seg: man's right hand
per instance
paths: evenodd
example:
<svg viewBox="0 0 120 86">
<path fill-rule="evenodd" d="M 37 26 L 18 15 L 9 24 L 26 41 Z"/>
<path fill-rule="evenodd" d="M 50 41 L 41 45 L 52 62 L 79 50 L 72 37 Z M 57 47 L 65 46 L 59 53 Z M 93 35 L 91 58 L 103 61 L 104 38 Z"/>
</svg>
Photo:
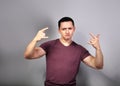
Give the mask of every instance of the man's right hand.
<svg viewBox="0 0 120 86">
<path fill-rule="evenodd" d="M 39 41 L 44 38 L 44 39 L 49 37 L 47 35 L 46 37 L 45 31 L 49 28 L 47 27 L 45 28 L 44 28 L 38 31 L 38 32 L 34 39 L 35 41 Z"/>
</svg>

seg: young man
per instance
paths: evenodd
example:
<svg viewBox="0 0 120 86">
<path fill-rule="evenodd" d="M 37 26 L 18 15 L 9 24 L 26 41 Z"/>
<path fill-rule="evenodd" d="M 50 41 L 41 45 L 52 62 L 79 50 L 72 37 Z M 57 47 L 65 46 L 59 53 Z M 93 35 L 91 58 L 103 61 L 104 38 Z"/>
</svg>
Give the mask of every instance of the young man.
<svg viewBox="0 0 120 86">
<path fill-rule="evenodd" d="M 103 67 L 103 56 L 99 42 L 99 35 L 95 36 L 94 34 L 90 33 L 91 37 L 91 39 L 88 43 L 94 47 L 96 51 L 96 55 L 94 56 L 93 56 L 82 46 L 78 44 L 73 41 L 72 42 L 72 37 L 75 31 L 75 27 L 73 19 L 69 17 L 62 17 L 58 22 L 58 30 L 61 36 L 59 39 L 52 40 L 44 43 L 42 44 L 38 47 L 37 48 L 36 43 L 42 39 L 47 38 L 48 38 L 45 33 L 45 29 L 46 30 L 49 28 L 45 28 L 39 31 L 32 41 L 28 45 L 24 54 L 25 58 L 30 59 L 36 59 L 41 57 L 44 55 L 46 55 L 46 77 L 45 86 L 76 86 L 76 76 L 78 72 L 79 67 L 81 62 L 83 62 L 89 66 L 95 69 L 102 69 Z"/>
</svg>

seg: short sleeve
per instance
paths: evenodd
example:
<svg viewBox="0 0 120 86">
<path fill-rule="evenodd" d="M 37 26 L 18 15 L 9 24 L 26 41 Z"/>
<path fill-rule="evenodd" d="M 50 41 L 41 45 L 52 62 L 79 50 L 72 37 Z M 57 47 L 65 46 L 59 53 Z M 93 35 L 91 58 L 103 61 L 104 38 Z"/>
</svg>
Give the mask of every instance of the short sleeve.
<svg viewBox="0 0 120 86">
<path fill-rule="evenodd" d="M 49 50 L 51 46 L 52 47 L 54 44 L 56 40 L 50 40 L 52 41 L 48 41 L 40 45 L 41 48 L 45 50 L 46 54 Z"/>
<path fill-rule="evenodd" d="M 84 58 L 85 60 L 86 57 L 90 55 L 89 51 L 84 48 L 82 50 L 81 58 L 82 62 Z"/>
<path fill-rule="evenodd" d="M 46 51 L 44 52 L 47 52 L 49 48 L 50 44 L 49 42 L 46 42 L 40 45 L 40 47 Z"/>
</svg>

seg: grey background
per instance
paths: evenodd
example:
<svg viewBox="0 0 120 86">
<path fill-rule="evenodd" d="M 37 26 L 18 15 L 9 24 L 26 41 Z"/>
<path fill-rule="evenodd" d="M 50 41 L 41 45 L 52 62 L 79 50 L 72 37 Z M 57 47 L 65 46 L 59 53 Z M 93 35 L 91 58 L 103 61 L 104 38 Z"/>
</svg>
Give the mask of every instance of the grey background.
<svg viewBox="0 0 120 86">
<path fill-rule="evenodd" d="M 39 44 L 52 39 L 60 37 L 57 31 L 57 22 L 60 18 L 64 16 L 68 16 L 72 17 L 75 21 L 76 29 L 76 31 L 73 38 L 76 42 L 82 45 L 86 48 L 93 54 L 94 54 L 94 50 L 91 46 L 87 44 L 88 40 L 90 39 L 89 32 L 93 32 L 95 34 L 101 33 L 100 40 L 100 41 L 104 56 L 104 69 L 102 70 L 94 70 L 90 68 L 83 64 L 81 66 L 79 73 L 77 77 L 77 86 L 120 86 L 120 71 L 119 64 L 120 66 L 119 59 L 120 61 L 119 53 L 120 45 L 119 47 L 120 41 L 120 36 L 119 32 L 120 26 L 120 0 L 0 0 L 0 86 L 44 86 L 45 74 L 45 57 L 39 59 L 33 60 L 28 60 L 24 59 L 23 54 L 25 49 L 27 45 L 33 38 L 37 32 L 39 30 L 45 27 L 49 27 L 49 30 L 46 31 L 46 33 L 49 37 L 49 39 L 42 40 Z"/>
</svg>

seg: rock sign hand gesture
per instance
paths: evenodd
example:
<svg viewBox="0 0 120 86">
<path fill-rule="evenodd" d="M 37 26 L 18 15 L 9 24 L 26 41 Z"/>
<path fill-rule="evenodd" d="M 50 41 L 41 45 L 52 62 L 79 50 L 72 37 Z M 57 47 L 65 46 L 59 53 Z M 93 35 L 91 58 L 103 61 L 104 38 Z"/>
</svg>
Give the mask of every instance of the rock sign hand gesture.
<svg viewBox="0 0 120 86">
<path fill-rule="evenodd" d="M 97 34 L 96 36 L 92 33 L 90 33 L 91 38 L 89 42 L 87 42 L 91 45 L 96 49 L 100 49 L 99 38 L 100 34 Z"/>
<path fill-rule="evenodd" d="M 35 36 L 35 40 L 38 41 L 39 41 L 44 38 L 48 38 L 48 36 L 46 36 L 45 31 L 49 28 L 47 27 L 45 28 L 44 28 L 38 31 L 37 35 Z"/>
</svg>

